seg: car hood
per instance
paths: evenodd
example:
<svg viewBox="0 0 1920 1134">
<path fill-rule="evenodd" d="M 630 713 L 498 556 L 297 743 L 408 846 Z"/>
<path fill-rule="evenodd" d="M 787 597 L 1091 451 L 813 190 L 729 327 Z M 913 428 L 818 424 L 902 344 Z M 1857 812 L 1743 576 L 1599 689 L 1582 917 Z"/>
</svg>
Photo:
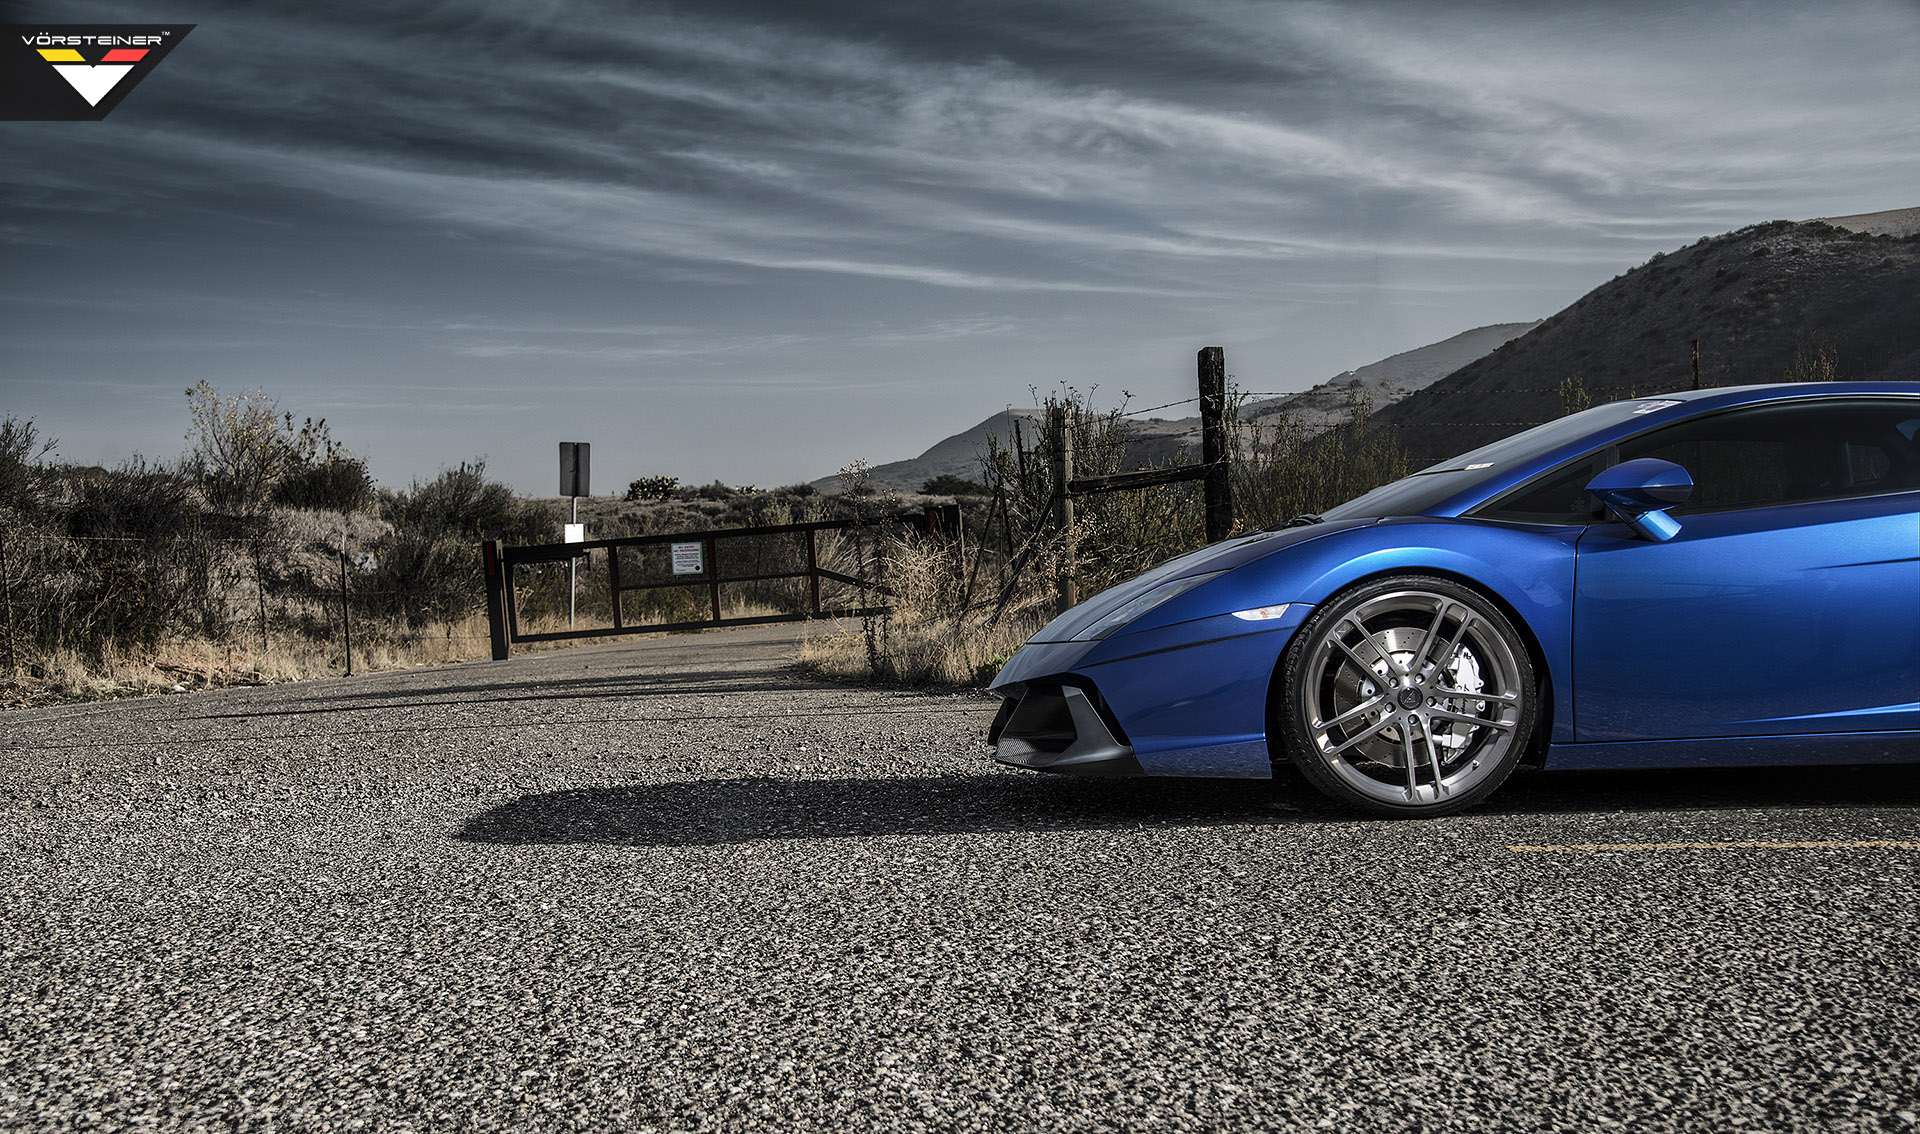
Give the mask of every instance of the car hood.
<svg viewBox="0 0 1920 1134">
<path fill-rule="evenodd" d="M 1058 616 L 1029 640 L 1035 642 L 1058 642 L 1076 640 L 1081 632 L 1113 610 L 1165 582 L 1195 575 L 1225 572 L 1284 549 L 1344 531 L 1375 525 L 1378 519 L 1368 518 L 1336 522 L 1325 522 L 1259 532 L 1213 544 L 1183 554 L 1097 594 Z"/>
</svg>

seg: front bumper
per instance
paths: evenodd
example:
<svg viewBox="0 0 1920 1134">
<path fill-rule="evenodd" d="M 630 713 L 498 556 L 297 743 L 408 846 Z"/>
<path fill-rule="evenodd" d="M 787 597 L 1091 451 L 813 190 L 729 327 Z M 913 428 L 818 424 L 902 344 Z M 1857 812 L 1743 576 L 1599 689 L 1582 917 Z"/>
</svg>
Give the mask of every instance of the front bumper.
<svg viewBox="0 0 1920 1134">
<path fill-rule="evenodd" d="M 1103 716 L 1086 690 L 1075 686 L 1028 685 L 1007 698 L 989 731 L 988 742 L 995 747 L 995 758 L 1003 763 L 1032 770 L 1084 775 L 1144 775 L 1131 746 L 1123 741 Z"/>
<path fill-rule="evenodd" d="M 1032 769 L 1176 776 L 1269 777 L 1272 768 L 1266 737 L 1268 692 L 1281 652 L 1312 608 L 1299 603 L 1282 618 L 1256 625 L 1225 615 L 1096 641 L 1027 643 L 1007 664 L 991 687 L 1010 698 L 989 737 L 1001 762 Z"/>
</svg>

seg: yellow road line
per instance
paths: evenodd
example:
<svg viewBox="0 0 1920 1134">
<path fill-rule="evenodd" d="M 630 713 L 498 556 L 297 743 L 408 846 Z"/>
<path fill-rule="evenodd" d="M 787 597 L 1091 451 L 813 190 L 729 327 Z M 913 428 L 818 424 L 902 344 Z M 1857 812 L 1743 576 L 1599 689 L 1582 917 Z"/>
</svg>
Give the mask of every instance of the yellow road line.
<svg viewBox="0 0 1920 1134">
<path fill-rule="evenodd" d="M 1731 841 L 1547 845 L 1510 845 L 1506 848 L 1512 852 L 1572 852 L 1749 849 L 1920 849 L 1920 841 L 1888 840 L 1865 840 L 1861 841 Z"/>
</svg>

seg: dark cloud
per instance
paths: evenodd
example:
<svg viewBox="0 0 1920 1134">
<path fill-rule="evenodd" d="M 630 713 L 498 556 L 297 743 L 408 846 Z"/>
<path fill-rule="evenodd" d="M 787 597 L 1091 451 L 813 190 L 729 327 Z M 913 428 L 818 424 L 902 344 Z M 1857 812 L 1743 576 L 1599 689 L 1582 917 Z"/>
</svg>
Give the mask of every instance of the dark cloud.
<svg viewBox="0 0 1920 1134">
<path fill-rule="evenodd" d="M 9 307 L 0 320 L 18 361 L 8 403 L 86 422 L 88 400 L 63 393 L 113 384 L 164 422 L 183 379 L 266 386 L 304 414 L 336 399 L 384 478 L 401 481 L 484 449 L 513 476 L 524 436 L 617 417 L 736 421 L 723 438 L 674 420 L 651 437 L 664 471 L 760 481 L 809 477 L 852 456 L 897 457 L 1024 395 L 1034 376 L 1178 393 L 1201 342 L 1227 343 L 1242 379 L 1260 388 L 1293 387 L 1478 324 L 1540 316 L 1654 252 L 1752 221 L 1907 206 L 1920 164 L 1916 74 L 1920 13 L 1902 0 L 1701 5 L 1181 2 L 544 4 L 465 0 L 408 8 L 206 1 L 192 37 L 104 124 L 3 124 Z M 145 4 L 29 4 L 20 20 L 149 21 Z M 172 442 L 61 425 L 98 443 L 85 460 Z M 533 389 L 583 390 L 580 409 Z"/>
</svg>

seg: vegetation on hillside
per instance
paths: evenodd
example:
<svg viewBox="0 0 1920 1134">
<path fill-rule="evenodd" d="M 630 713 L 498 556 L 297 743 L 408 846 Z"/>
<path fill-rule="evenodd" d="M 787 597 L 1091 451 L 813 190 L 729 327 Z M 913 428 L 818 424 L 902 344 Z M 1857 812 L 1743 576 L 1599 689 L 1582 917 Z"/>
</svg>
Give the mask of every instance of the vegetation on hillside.
<svg viewBox="0 0 1920 1134">
<path fill-rule="evenodd" d="M 298 419 L 260 391 L 226 397 L 203 381 L 186 392 L 186 451 L 172 464 L 134 458 L 114 469 L 65 465 L 32 421 L 0 418 L 0 700 L 277 679 L 365 667 L 486 656 L 480 542 L 559 543 L 564 504 L 518 498 L 475 459 L 402 489 L 375 488 L 367 467 L 317 418 Z M 1619 277 L 1500 349 L 1379 413 L 1356 394 L 1348 421 L 1329 431 L 1283 409 L 1230 428 L 1227 458 L 1242 532 L 1322 510 L 1434 460 L 1596 402 L 1692 385 L 1691 341 L 1700 340 L 1699 384 L 1920 377 L 1920 237 L 1869 236 L 1819 224 L 1772 223 L 1701 241 Z M 891 593 L 890 612 L 810 642 L 806 660 L 822 672 L 915 683 L 981 682 L 1059 606 L 1066 580 L 1084 597 L 1204 541 L 1201 490 L 1194 482 L 1075 498 L 1072 526 L 1059 525 L 1054 436 L 1035 428 L 988 438 L 977 474 L 932 476 L 912 498 L 878 490 L 863 462 L 848 465 L 837 495 L 809 487 L 693 486 L 658 472 L 634 478 L 623 496 L 580 500 L 580 516 L 594 539 L 785 525 L 838 517 L 874 521 L 950 497 L 964 511 L 963 531 L 932 538 L 876 527 L 822 535 L 811 550 L 850 580 L 825 605 L 858 605 L 866 585 Z M 610 624 L 616 600 L 603 551 L 582 571 L 536 566 L 515 580 L 522 629 Z M 1039 408 L 1065 411 L 1079 478 L 1128 469 L 1128 414 L 1065 388 Z M 629 581 L 617 601 L 627 622 L 694 621 L 711 615 L 714 600 L 706 584 L 635 589 Z M 723 614 L 746 615 L 800 611 L 805 584 L 766 577 L 728 586 Z M 750 553 L 786 572 L 797 552 L 771 544 Z"/>
<path fill-rule="evenodd" d="M 1775 221 L 1700 240 L 1672 253 L 1659 254 L 1587 294 L 1531 331 L 1377 414 L 1401 436 L 1415 468 L 1483 444 L 1563 411 L 1570 381 L 1595 403 L 1688 388 L 1695 384 L 1694 343 L 1698 343 L 1698 384 L 1707 387 L 1788 381 L 1920 379 L 1920 235 L 1897 237 L 1852 231 L 1819 222 Z"/>
<path fill-rule="evenodd" d="M 227 397 L 203 382 L 187 391 L 187 450 L 172 464 L 135 458 L 114 469 L 59 463 L 56 440 L 42 437 L 33 421 L 0 420 L 0 700 L 281 679 L 344 669 L 348 632 L 361 667 L 461 656 L 453 638 L 485 640 L 469 624 L 478 605 L 478 540 L 484 537 L 549 540 L 558 535 L 552 509 L 517 499 L 505 486 L 486 480 L 482 463 L 465 464 L 403 490 L 376 490 L 362 461 L 333 439 L 323 420 L 295 421 L 261 391 Z"/>
</svg>

